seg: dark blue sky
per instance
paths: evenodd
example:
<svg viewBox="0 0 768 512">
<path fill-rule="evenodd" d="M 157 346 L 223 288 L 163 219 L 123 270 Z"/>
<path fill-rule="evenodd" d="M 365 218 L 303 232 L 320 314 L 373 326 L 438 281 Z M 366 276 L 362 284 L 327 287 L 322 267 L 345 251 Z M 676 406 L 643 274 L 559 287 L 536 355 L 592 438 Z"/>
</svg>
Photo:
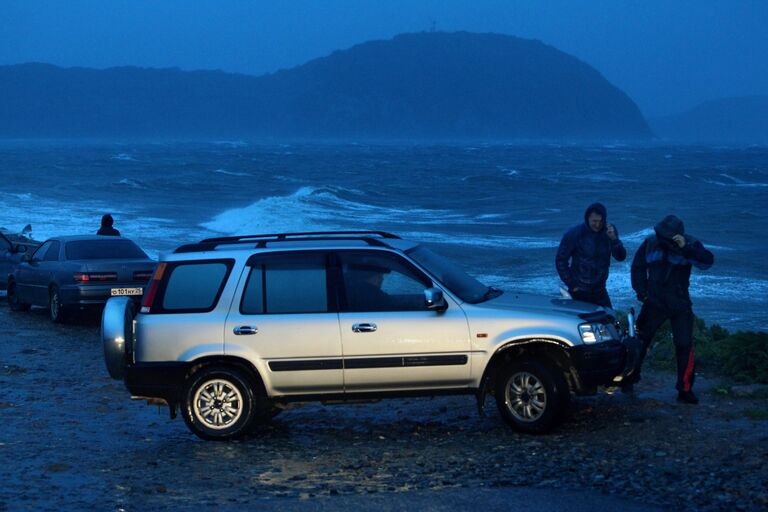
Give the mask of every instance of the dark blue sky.
<svg viewBox="0 0 768 512">
<path fill-rule="evenodd" d="M 768 1 L 578 0 L 539 1 L 487 0 L 464 1 L 440 0 L 313 0 L 270 1 L 222 0 L 210 1 L 184 0 L 4 0 L 0 2 L 0 65 L 35 61 L 67 66 L 106 67 L 122 65 L 192 69 L 218 69 L 255 75 L 287 68 L 370 39 L 389 38 L 399 33 L 429 30 L 433 23 L 437 30 L 454 31 L 495 32 L 542 40 L 593 65 L 611 81 L 629 94 L 648 117 L 684 110 L 704 100 L 727 96 L 768 94 Z"/>
</svg>

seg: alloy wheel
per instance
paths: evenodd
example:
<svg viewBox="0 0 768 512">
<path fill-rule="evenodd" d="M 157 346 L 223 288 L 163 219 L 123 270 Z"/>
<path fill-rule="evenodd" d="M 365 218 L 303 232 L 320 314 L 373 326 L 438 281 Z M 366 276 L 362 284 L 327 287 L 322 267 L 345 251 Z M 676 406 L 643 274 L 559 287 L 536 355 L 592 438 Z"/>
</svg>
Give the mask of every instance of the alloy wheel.
<svg viewBox="0 0 768 512">
<path fill-rule="evenodd" d="M 522 371 L 511 375 L 505 388 L 505 403 L 510 413 L 518 420 L 524 422 L 533 422 L 539 419 L 544 413 L 547 407 L 547 394 L 546 389 L 542 381 L 534 374 Z"/>
<path fill-rule="evenodd" d="M 243 398 L 239 390 L 229 381 L 222 379 L 214 379 L 204 382 L 195 392 L 192 406 L 195 417 L 208 428 L 218 430 L 228 428 L 237 422 L 243 412 Z"/>
</svg>

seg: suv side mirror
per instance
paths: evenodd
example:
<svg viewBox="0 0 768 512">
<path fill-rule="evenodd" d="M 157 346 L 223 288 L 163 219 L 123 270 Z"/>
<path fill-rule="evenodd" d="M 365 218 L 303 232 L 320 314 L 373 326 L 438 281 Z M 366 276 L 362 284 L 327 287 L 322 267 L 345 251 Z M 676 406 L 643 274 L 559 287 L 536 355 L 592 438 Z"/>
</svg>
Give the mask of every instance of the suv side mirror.
<svg viewBox="0 0 768 512">
<path fill-rule="evenodd" d="M 30 254 L 23 254 L 22 258 L 21 259 L 22 262 L 31 262 L 32 260 L 32 255 Z"/>
<path fill-rule="evenodd" d="M 20 244 L 12 247 L 12 252 L 20 254 L 23 254 L 27 252 L 28 248 L 26 245 L 20 245 Z"/>
<path fill-rule="evenodd" d="M 425 303 L 428 309 L 438 312 L 442 312 L 446 310 L 448 305 L 443 295 L 442 290 L 434 287 L 424 289 Z"/>
</svg>

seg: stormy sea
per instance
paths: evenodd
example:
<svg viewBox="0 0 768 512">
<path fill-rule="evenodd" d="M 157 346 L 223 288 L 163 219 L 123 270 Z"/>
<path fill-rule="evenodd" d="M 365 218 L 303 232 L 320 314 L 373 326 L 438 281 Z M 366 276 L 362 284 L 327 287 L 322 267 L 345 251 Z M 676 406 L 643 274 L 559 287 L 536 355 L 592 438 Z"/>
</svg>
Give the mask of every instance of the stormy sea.
<svg viewBox="0 0 768 512">
<path fill-rule="evenodd" d="M 56 235 L 96 233 L 102 213 L 111 213 L 121 234 L 133 239 L 154 257 L 179 245 L 211 236 L 344 229 L 383 230 L 430 244 L 484 282 L 501 288 L 557 296 L 560 285 L 553 262 L 562 232 L 583 220 L 584 207 L 595 201 L 603 202 L 629 253 L 627 261 L 612 263 L 608 289 L 618 310 L 638 305 L 630 286 L 630 264 L 636 250 L 658 220 L 672 212 L 683 219 L 687 230 L 715 253 L 715 265 L 707 272 L 694 271 L 691 288 L 695 312 L 707 321 L 732 329 L 763 330 L 768 297 L 767 233 L 768 229 L 768 147 L 625 146 L 621 145 L 594 146 L 491 144 L 422 145 L 286 144 L 215 141 L 200 143 L 131 143 L 52 141 L 38 142 L 0 141 L 0 226 L 15 233 L 31 223 L 33 237 L 40 240 Z"/>
</svg>

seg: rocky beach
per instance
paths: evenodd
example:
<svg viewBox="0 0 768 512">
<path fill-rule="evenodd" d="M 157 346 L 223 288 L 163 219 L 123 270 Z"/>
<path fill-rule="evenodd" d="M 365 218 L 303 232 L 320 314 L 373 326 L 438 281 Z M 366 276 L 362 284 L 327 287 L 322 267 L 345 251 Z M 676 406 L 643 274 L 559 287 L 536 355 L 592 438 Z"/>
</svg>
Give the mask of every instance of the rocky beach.
<svg viewBox="0 0 768 512">
<path fill-rule="evenodd" d="M 121 382 L 110 380 L 104 367 L 97 315 L 84 315 L 67 325 L 51 325 L 44 310 L 12 314 L 4 300 L 0 306 L 0 410 L 4 418 L 0 439 L 0 510 L 61 510 L 65 509 L 142 510 L 255 507 L 288 510 L 353 509 L 363 505 L 378 510 L 398 510 L 417 505 L 430 510 L 462 509 L 483 504 L 488 510 L 507 510 L 511 499 L 523 510 L 549 509 L 578 510 L 579 503 L 599 507 L 621 507 L 632 510 L 765 510 L 768 505 L 768 399 L 748 393 L 733 394 L 728 383 L 700 374 L 696 385 L 703 402 L 698 406 L 676 404 L 672 373 L 648 371 L 634 396 L 604 393 L 575 399 L 568 420 L 551 435 L 535 436 L 514 433 L 501 421 L 489 396 L 484 417 L 479 417 L 472 397 L 444 397 L 380 401 L 376 403 L 333 405 L 292 405 L 254 436 L 240 442 L 203 442 L 188 432 L 181 419 L 170 420 L 167 410 L 131 400 Z M 537 505 L 536 497 L 552 501 Z"/>
</svg>

